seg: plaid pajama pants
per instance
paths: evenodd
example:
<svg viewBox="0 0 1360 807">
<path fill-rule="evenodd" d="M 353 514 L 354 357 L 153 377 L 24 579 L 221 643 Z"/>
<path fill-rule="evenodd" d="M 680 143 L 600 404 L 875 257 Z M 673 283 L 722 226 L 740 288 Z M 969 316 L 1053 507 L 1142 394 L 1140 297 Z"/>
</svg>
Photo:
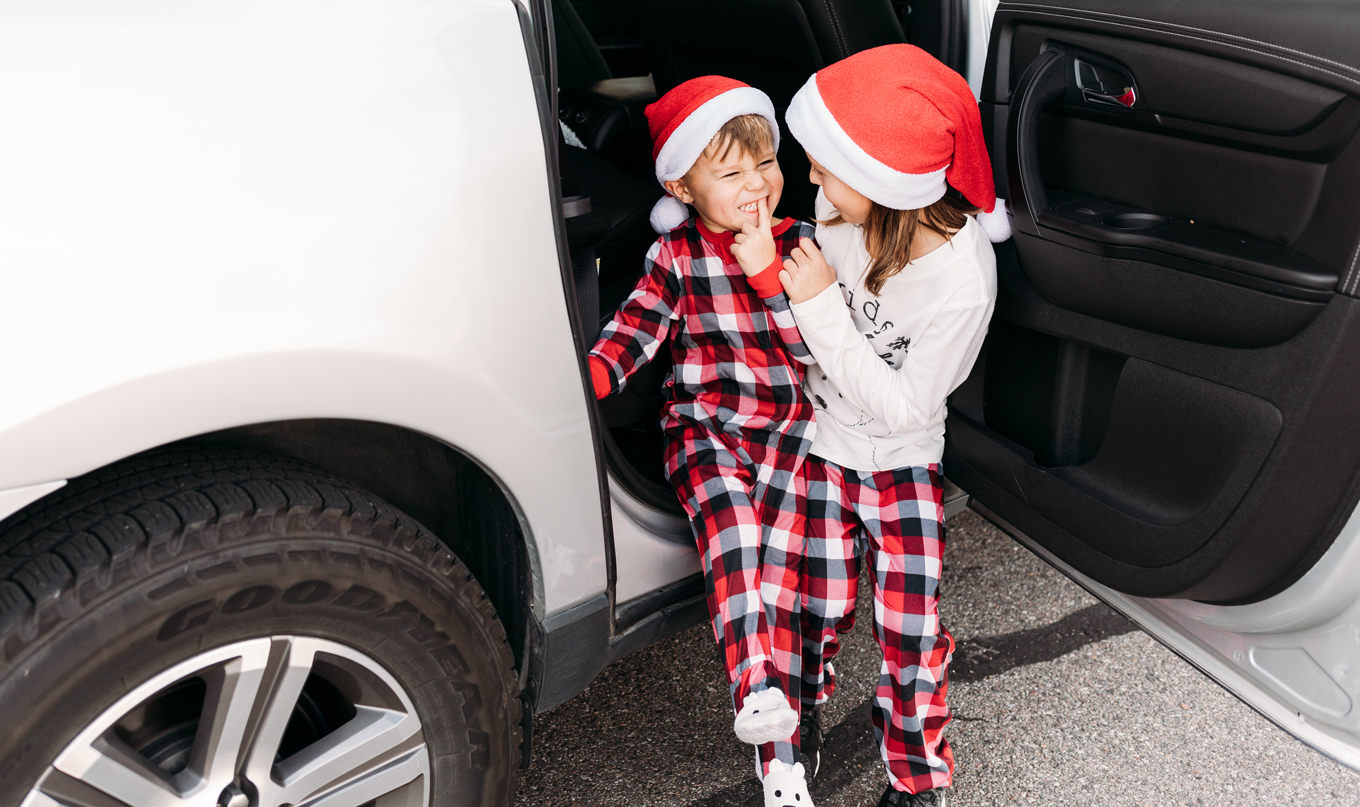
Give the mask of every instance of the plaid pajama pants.
<svg viewBox="0 0 1360 807">
<path fill-rule="evenodd" d="M 942 485 L 937 464 L 870 473 L 844 468 L 813 456 L 801 466 L 807 489 L 806 569 L 801 590 L 803 653 L 801 699 L 806 707 L 824 702 L 834 687 L 834 679 L 824 665 L 838 650 L 837 632 L 846 632 L 852 626 L 861 558 L 868 551 L 873 564 L 874 632 L 884 656 L 872 709 L 872 719 L 880 751 L 893 788 L 913 793 L 950 785 L 954 758 L 942 731 L 951 718 L 946 702 L 948 668 L 955 642 L 940 623 L 937 610 L 944 543 Z"/>
<path fill-rule="evenodd" d="M 799 580 L 803 563 L 804 481 L 798 472 L 802 457 L 756 441 L 739 442 L 730 435 L 717 435 L 699 426 L 668 432 L 667 471 L 691 522 L 701 559 L 713 629 L 722 654 L 735 710 L 739 712 L 748 694 L 777 686 L 786 694 L 792 709 L 799 710 L 802 654 Z M 797 730 L 788 741 L 762 745 L 758 749 L 763 774 L 774 757 L 791 764 L 797 761 Z"/>
</svg>

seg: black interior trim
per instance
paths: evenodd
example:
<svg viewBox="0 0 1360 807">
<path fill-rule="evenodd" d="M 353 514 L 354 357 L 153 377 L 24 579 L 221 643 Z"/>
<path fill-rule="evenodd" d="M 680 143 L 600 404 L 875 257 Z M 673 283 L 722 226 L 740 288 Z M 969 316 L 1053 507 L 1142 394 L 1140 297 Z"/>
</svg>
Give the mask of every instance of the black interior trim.
<svg viewBox="0 0 1360 807">
<path fill-rule="evenodd" d="M 997 244 L 999 294 L 992 333 L 972 374 L 951 396 L 945 464 L 952 479 L 975 498 L 1096 581 L 1139 596 L 1182 597 L 1229 603 L 1252 602 L 1277 592 L 1302 575 L 1334 539 L 1360 497 L 1360 420 L 1354 417 L 1354 400 L 1360 400 L 1360 378 L 1355 357 L 1360 355 L 1360 301 L 1336 294 L 1307 329 L 1276 346 L 1248 350 L 1177 340 L 1074 312 L 1046 300 L 1021 267 L 1015 245 Z M 1078 536 L 1036 511 L 1036 500 L 1044 495 L 1020 476 L 1022 497 L 1000 484 L 1010 476 L 985 467 L 999 461 L 1032 467 L 1054 478 L 1053 458 L 1031 459 L 1037 454 L 1012 438 L 983 435 L 980 441 L 956 440 L 963 430 L 979 424 L 995 433 L 997 406 L 1023 407 L 1015 385 L 1008 383 L 1004 399 L 983 380 L 1023 355 L 1036 356 L 1040 351 L 999 352 L 994 336 L 1011 326 L 1077 345 L 1093 345 L 1113 356 L 1131 356 L 1262 400 L 1281 413 L 1280 431 L 1264 463 L 1227 519 L 1188 556 L 1167 565 L 1143 566 L 1116 559 L 1087 545 L 1091 535 L 1084 526 Z M 1061 395 L 1040 391 L 1037 405 L 1057 413 Z M 1016 436 L 1044 450 L 1034 435 L 1054 446 L 1058 439 L 1039 430 Z M 1034 365 L 1009 367 L 1013 376 L 1033 379 L 1045 372 Z M 1057 462 L 1080 463 L 1080 451 L 1055 458 Z M 1145 427 L 1155 429 L 1160 421 L 1149 417 Z"/>
<path fill-rule="evenodd" d="M 1097 582 L 1131 594 L 1234 604 L 1258 601 L 1292 585 L 1326 552 L 1360 500 L 1360 302 L 1348 295 L 1360 293 L 1360 123 L 1360 12 L 1320 0 L 1148 0 L 1134 8 L 1116 0 L 1051 0 L 1041 3 L 1003 3 L 995 17 L 981 110 L 999 190 L 1017 212 L 1014 241 L 996 245 L 999 293 L 991 332 L 975 371 L 951 396 L 945 467 L 973 499 Z M 1110 73 L 1094 75 L 1104 97 L 1130 85 L 1137 92 L 1097 100 L 1075 92 L 1064 61 L 1043 83 L 1033 76 L 1050 49 L 1095 56 Z M 1014 131 L 1020 111 L 1027 112 L 1026 131 Z M 1030 135 L 1031 155 L 1013 146 Z M 1193 467 L 1195 475 L 1160 487 Z"/>
<path fill-rule="evenodd" d="M 1049 206 L 1039 162 L 1039 115 L 1048 104 L 1061 98 L 1066 92 L 1065 64 L 1066 56 L 1064 51 L 1054 49 L 1041 52 L 1027 68 L 1018 83 L 1007 126 L 1006 152 L 1010 191 L 1009 208 L 1014 221 L 1014 231 L 1041 238 L 1036 214 Z"/>
<path fill-rule="evenodd" d="M 1164 46 L 1056 27 L 1024 24 L 1015 26 L 1010 55 L 1011 75 L 1015 76 L 1051 43 L 1061 49 L 1098 53 L 1107 60 L 1138 64 L 1138 103 L 1130 110 L 1097 109 L 1083 102 L 1073 75 L 1067 75 L 1068 91 L 1059 108 L 1062 115 L 1108 122 L 1117 121 L 1118 125 L 1291 158 L 1330 163 L 1360 128 L 1360 99 L 1276 72 Z"/>
<path fill-rule="evenodd" d="M 1045 467 L 1078 466 L 1094 460 L 1103 444 L 1127 357 L 1003 322 L 993 321 L 985 355 L 981 360 L 985 368 L 981 406 L 958 410 L 960 415 L 976 423 L 986 423 L 993 430 L 1033 452 L 1035 463 Z M 953 397 L 957 405 L 971 396 L 962 390 Z"/>
<path fill-rule="evenodd" d="M 1080 533 L 1088 546 L 1113 560 L 1143 567 L 1163 566 L 1186 558 L 1207 541 L 1235 508 L 1263 464 L 1282 426 L 1280 411 L 1260 398 L 1137 359 L 1129 359 L 1121 370 L 1099 449 L 1091 459 L 1076 465 L 1044 466 L 1034 451 L 959 413 L 950 425 L 950 439 L 975 468 L 1012 495 L 1029 501 L 1033 510 L 1064 530 Z M 1005 339 L 1004 331 L 994 336 L 988 366 L 1001 356 L 996 339 Z M 997 420 L 989 408 L 988 423 Z"/>
<path fill-rule="evenodd" d="M 1261 133 L 1139 109 L 1131 110 L 1130 114 L 1119 117 L 1118 124 L 1127 128 L 1268 155 L 1320 163 L 1331 162 L 1360 130 L 1360 100 L 1352 96 L 1346 96 L 1322 116 L 1316 125 L 1303 131 L 1280 135 Z M 1110 113 L 1060 102 L 1055 110 L 1064 116 L 1105 123 L 1112 122 L 1113 118 Z"/>
<path fill-rule="evenodd" d="M 965 0 L 915 0 L 909 4 L 910 29 L 907 41 L 929 52 L 950 68 L 961 73 L 965 71 L 967 60 L 967 40 L 965 34 L 967 12 Z"/>
<path fill-rule="evenodd" d="M 1136 65 L 1137 105 L 1127 112 L 1140 121 L 1158 127 L 1175 121 L 1180 125 L 1202 124 L 1230 134 L 1235 139 L 1262 135 L 1261 143 L 1285 147 L 1296 136 L 1311 132 L 1324 123 L 1347 97 L 1345 93 L 1281 73 L 1179 48 L 1049 25 L 1022 24 L 1015 27 L 1010 54 L 1011 76 L 1017 76 L 1048 45 L 1097 55 L 1105 62 L 1119 66 Z M 1066 102 L 1075 109 L 1083 106 L 1081 93 L 1071 92 Z M 1076 90 L 1076 75 L 1068 75 L 1069 88 Z M 1344 142 L 1350 136 L 1342 134 L 1336 142 Z"/>
<path fill-rule="evenodd" d="M 1282 244 L 1200 223 L 1045 186 L 1040 157 L 1041 117 L 1048 105 L 1073 97 L 1074 61 L 1090 59 L 1089 53 L 1051 47 L 1035 57 L 1018 81 L 1006 124 L 1006 167 L 1017 249 L 1022 253 L 1026 273 L 1047 299 L 1075 311 L 1166 336 L 1231 347 L 1262 347 L 1281 343 L 1298 334 L 1318 315 L 1338 284 L 1337 272 Z M 1073 249 L 1090 256 L 1076 259 Z M 1304 228 L 1300 222 L 1291 238 Z"/>
<path fill-rule="evenodd" d="M 1202 225 L 1071 193 L 1049 191 L 1051 207 L 1038 212 L 1037 219 L 1044 236 L 1095 254 L 1152 262 L 1287 297 L 1323 302 L 1330 298 L 1338 282 L 1337 273 L 1286 247 Z M 1045 229 L 1057 230 L 1078 238 L 1062 239 Z"/>
<path fill-rule="evenodd" d="M 1166 132 L 1152 132 L 1137 127 L 1064 114 L 1065 107 L 1057 106 L 1039 115 L 1041 173 L 1046 185 L 1233 233 L 1294 249 L 1317 208 L 1317 201 L 1331 168 L 1328 164 L 1261 153 L 1227 144 L 1216 145 Z"/>
<path fill-rule="evenodd" d="M 1069 95 L 1073 61 L 1081 53 L 1053 48 L 1039 54 L 1018 81 L 1008 123 L 1007 158 L 1011 204 L 1018 233 L 1057 241 L 1071 247 L 1102 256 L 1145 261 L 1300 300 L 1324 303 L 1338 283 L 1337 273 L 1286 247 L 1189 221 L 1177 221 L 1162 215 L 1072 194 L 1050 196 L 1040 171 L 1040 114 L 1051 103 Z"/>
<path fill-rule="evenodd" d="M 571 88 L 613 78 L 612 74 L 602 54 L 578 13 L 572 0 L 551 0 L 552 22 L 554 38 L 554 54 L 557 82 L 554 86 L 560 88 Z"/>
<path fill-rule="evenodd" d="M 630 492 L 645 504 L 664 512 L 675 514 L 683 514 L 683 509 L 674 490 L 669 487 L 648 479 L 631 464 L 624 455 L 614 439 L 610 437 L 604 441 L 609 467 Z M 658 455 L 658 465 L 661 459 Z"/>
<path fill-rule="evenodd" d="M 1304 254 L 1324 265 L 1343 271 L 1343 280 L 1339 283 L 1338 292 L 1353 296 L 1360 294 L 1360 288 L 1355 284 L 1356 273 L 1360 268 L 1360 217 L 1355 214 L 1360 208 L 1360 136 L 1355 136 L 1327 169 L 1327 174 L 1317 199 L 1314 213 L 1294 246 L 1299 253 Z"/>
<path fill-rule="evenodd" d="M 1009 62 L 993 63 L 992 55 L 1010 50 L 1009 40 L 1017 23 L 1043 24 L 1083 30 L 1126 39 L 1164 45 L 1278 72 L 1349 94 L 1360 94 L 1360 67 L 1348 63 L 1356 54 L 1355 42 L 1360 41 L 1360 16 L 1340 12 L 1336 3 L 1325 0 L 1294 0 L 1288 4 L 1272 0 L 1206 0 L 1190 4 L 1171 0 L 1146 0 L 1137 7 L 1142 16 L 1124 14 L 1130 6 L 1122 0 L 1050 0 L 1045 4 L 1002 2 L 993 19 L 993 41 L 1002 46 L 991 49 L 981 98 L 1001 104 L 1008 101 L 1011 75 Z"/>
<path fill-rule="evenodd" d="M 1325 310 L 1326 302 L 1291 298 L 1253 289 L 1239 283 L 1226 283 L 1202 273 L 1164 266 L 1169 260 L 1149 261 L 1080 253 L 1080 261 L 1073 260 L 1069 244 L 1059 238 L 1040 239 L 1017 232 L 1013 241 L 1024 257 L 1024 271 L 1032 285 L 1049 301 L 1077 313 L 1175 339 L 1233 348 L 1261 348 L 1281 344 L 1303 332 Z"/>
</svg>

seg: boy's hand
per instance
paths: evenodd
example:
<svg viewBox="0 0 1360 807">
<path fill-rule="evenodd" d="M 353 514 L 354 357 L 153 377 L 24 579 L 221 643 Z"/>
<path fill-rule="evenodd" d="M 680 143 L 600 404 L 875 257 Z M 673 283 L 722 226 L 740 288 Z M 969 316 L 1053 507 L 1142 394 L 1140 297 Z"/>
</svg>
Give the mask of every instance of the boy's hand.
<svg viewBox="0 0 1360 807">
<path fill-rule="evenodd" d="M 781 282 L 791 303 L 797 304 L 813 298 L 836 282 L 836 275 L 814 242 L 807 237 L 800 239 L 800 245 L 792 250 L 790 257 L 783 260 L 784 269 L 779 274 Z"/>
<path fill-rule="evenodd" d="M 740 233 L 736 234 L 731 251 L 744 274 L 748 277 L 754 276 L 769 267 L 778 257 L 771 229 L 771 217 L 764 197 L 757 202 L 758 224 L 745 223 Z"/>
</svg>

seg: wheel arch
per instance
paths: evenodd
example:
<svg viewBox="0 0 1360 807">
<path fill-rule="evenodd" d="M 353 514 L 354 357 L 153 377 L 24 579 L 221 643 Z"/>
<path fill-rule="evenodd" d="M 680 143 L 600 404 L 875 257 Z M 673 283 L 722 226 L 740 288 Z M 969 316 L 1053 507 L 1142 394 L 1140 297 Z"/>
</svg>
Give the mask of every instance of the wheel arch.
<svg viewBox="0 0 1360 807">
<path fill-rule="evenodd" d="M 221 445 L 265 451 L 300 459 L 372 492 L 412 516 L 437 535 L 470 570 L 491 601 L 507 633 L 523 687 L 528 687 L 539 647 L 544 596 L 542 569 L 530 526 L 513 493 L 495 475 L 468 453 L 426 434 L 390 424 L 353 419 L 315 418 L 256 423 L 208 433 L 183 440 L 180 444 Z"/>
</svg>

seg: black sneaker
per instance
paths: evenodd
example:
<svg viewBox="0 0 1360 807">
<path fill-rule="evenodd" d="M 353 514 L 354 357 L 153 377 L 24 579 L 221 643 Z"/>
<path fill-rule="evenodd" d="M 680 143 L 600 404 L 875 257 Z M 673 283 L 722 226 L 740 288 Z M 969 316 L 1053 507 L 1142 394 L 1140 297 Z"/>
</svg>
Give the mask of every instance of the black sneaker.
<svg viewBox="0 0 1360 807">
<path fill-rule="evenodd" d="M 803 765 L 809 782 L 816 776 L 820 763 L 820 751 L 824 736 L 820 720 L 820 709 L 809 709 L 805 708 L 802 715 L 799 733 L 800 761 Z"/>
<path fill-rule="evenodd" d="M 878 803 L 878 807 L 946 807 L 946 788 L 936 788 L 917 794 L 912 794 L 896 790 L 890 785 L 887 789 Z"/>
</svg>

